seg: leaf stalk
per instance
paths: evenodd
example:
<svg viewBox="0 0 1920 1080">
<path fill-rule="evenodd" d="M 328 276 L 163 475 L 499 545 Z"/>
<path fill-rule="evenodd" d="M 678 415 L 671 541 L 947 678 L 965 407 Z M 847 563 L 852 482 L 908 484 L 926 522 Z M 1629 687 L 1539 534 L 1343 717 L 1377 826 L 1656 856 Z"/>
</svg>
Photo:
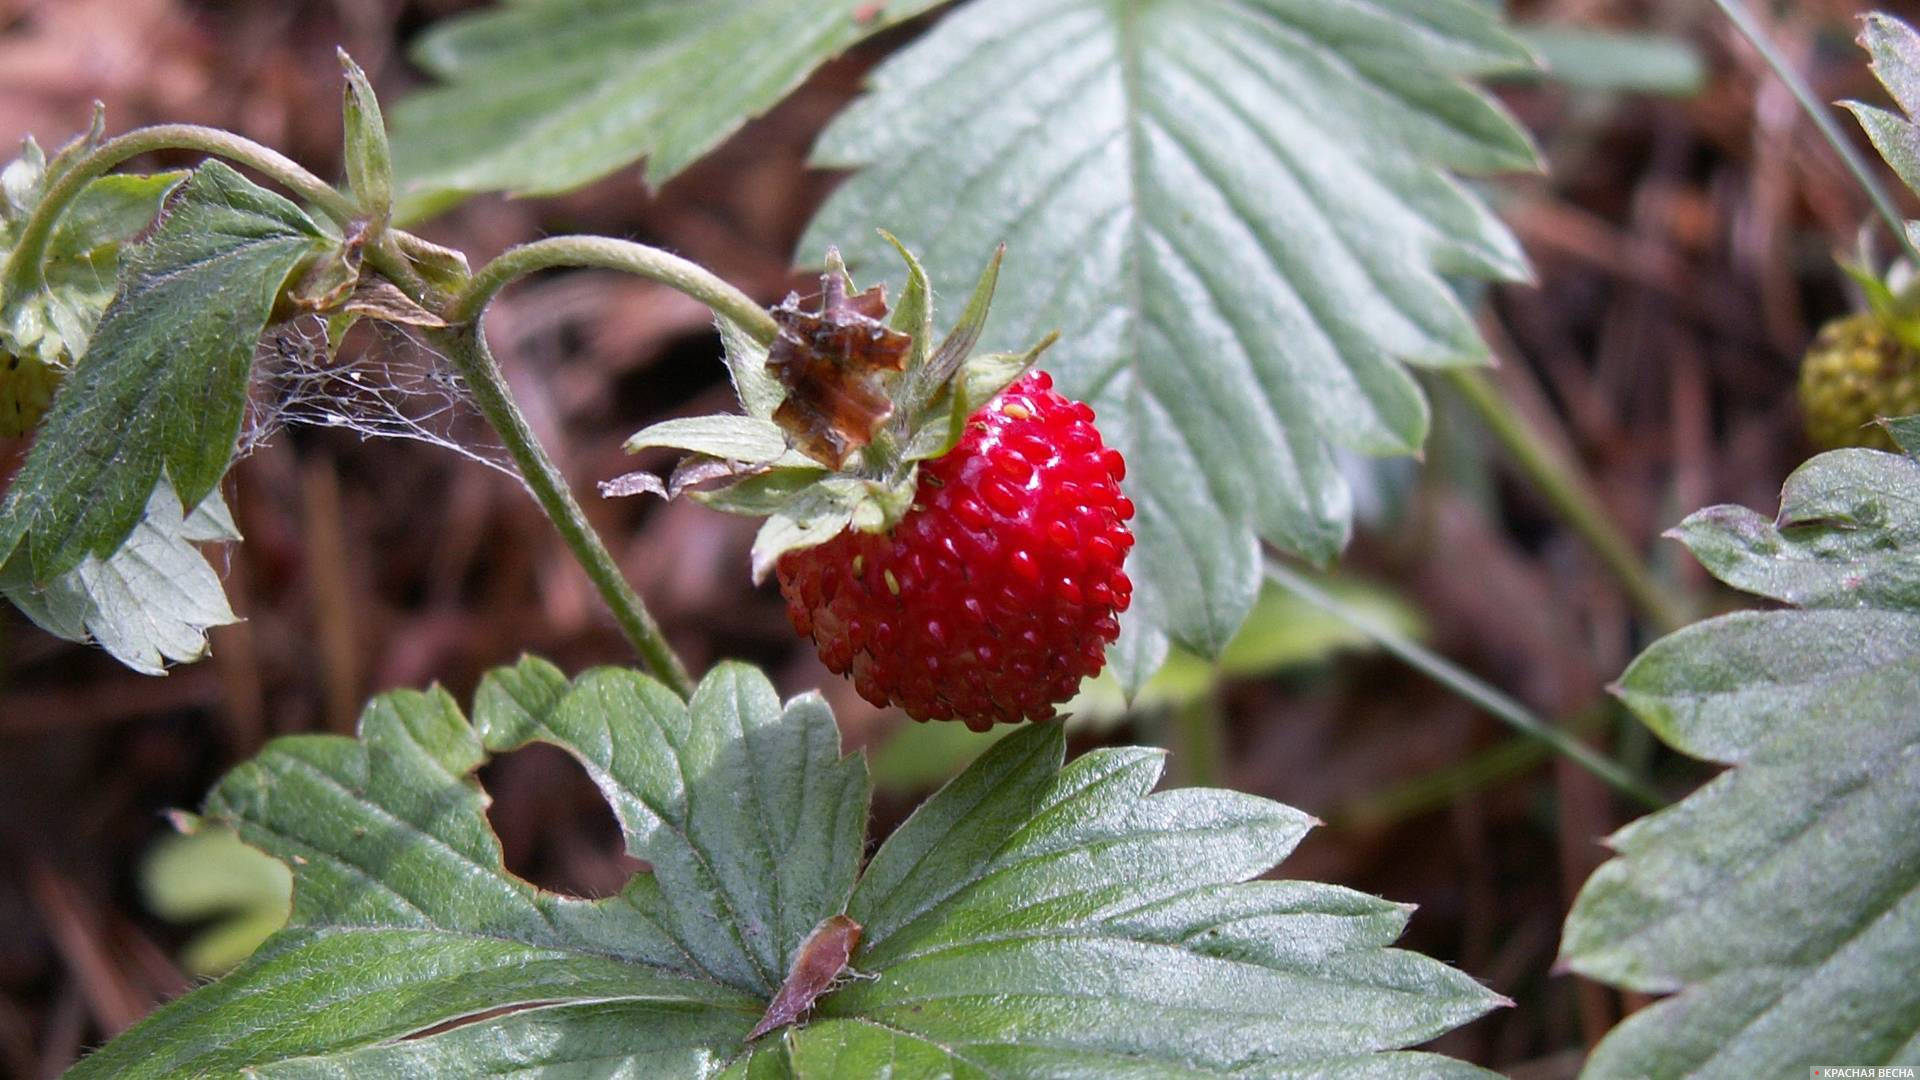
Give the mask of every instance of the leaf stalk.
<svg viewBox="0 0 1920 1080">
<path fill-rule="evenodd" d="M 1671 590 L 1658 581 L 1633 546 L 1617 528 L 1585 480 L 1527 424 L 1491 381 L 1480 370 L 1457 368 L 1446 372 L 1447 379 L 1507 451 L 1514 464 L 1523 472 L 1567 524 L 1584 539 L 1621 586 L 1631 602 L 1662 633 L 1670 633 L 1693 621 L 1687 606 L 1674 600 Z"/>
<path fill-rule="evenodd" d="M 1920 267 L 1920 252 L 1906 227 L 1906 221 L 1868 160 L 1840 128 L 1831 109 L 1817 97 L 1803 76 L 1787 60 L 1742 0 L 1714 0 L 1716 5 L 1736 28 L 1754 47 L 1768 67 L 1780 78 L 1827 143 L 1835 150 L 1887 225 L 1900 249 L 1916 267 Z"/>
<path fill-rule="evenodd" d="M 1358 630 L 1388 652 L 1520 732 L 1573 761 L 1622 794 L 1651 809 L 1663 808 L 1668 802 L 1660 793 L 1613 761 L 1565 731 L 1534 715 L 1517 701 L 1371 615 L 1350 607 L 1280 560 L 1270 556 L 1265 559 L 1265 575 L 1277 585 Z"/>
<path fill-rule="evenodd" d="M 40 289 L 47 248 L 57 221 L 91 182 L 132 157 L 163 150 L 197 151 L 248 167 L 273 179 L 345 228 L 351 224 L 358 210 L 353 201 L 307 169 L 271 148 L 222 130 L 187 124 L 168 124 L 140 128 L 105 141 L 77 160 L 48 190 L 25 225 L 0 281 L 0 296 L 22 296 Z"/>
</svg>

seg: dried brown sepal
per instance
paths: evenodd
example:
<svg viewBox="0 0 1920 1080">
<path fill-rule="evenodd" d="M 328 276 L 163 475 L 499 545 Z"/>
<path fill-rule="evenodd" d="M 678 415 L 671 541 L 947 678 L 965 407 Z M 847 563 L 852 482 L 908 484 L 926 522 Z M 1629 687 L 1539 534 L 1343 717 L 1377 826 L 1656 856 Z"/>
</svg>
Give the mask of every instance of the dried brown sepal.
<svg viewBox="0 0 1920 1080">
<path fill-rule="evenodd" d="M 843 914 L 829 917 L 815 928 L 797 951 L 787 976 L 762 1018 L 747 1037 L 749 1042 L 775 1029 L 792 1023 L 809 1010 L 818 998 L 830 988 L 845 970 L 862 934 L 862 927 L 851 918 Z"/>
<path fill-rule="evenodd" d="M 884 285 L 848 296 L 846 280 L 836 267 L 823 277 L 823 300 L 820 312 L 801 311 L 798 296 L 791 296 L 771 313 L 781 332 L 769 352 L 767 366 L 785 388 L 786 398 L 772 416 L 802 453 L 835 469 L 841 468 L 849 457 L 871 442 L 875 430 L 892 413 L 892 403 L 879 378 L 905 369 L 912 341 L 911 336 L 888 327 Z"/>
</svg>

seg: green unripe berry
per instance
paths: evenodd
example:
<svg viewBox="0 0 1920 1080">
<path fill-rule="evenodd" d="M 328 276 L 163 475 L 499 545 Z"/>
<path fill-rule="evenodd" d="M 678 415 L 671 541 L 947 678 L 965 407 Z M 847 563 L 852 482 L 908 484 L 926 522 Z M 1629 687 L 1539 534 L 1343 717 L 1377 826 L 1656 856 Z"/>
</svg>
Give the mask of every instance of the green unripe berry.
<svg viewBox="0 0 1920 1080">
<path fill-rule="evenodd" d="M 1799 396 L 1808 437 L 1820 448 L 1862 447 L 1895 450 L 1891 437 L 1875 420 L 1920 414 L 1920 355 L 1898 338 L 1879 318 L 1870 313 L 1848 316 L 1825 325 L 1809 348 L 1801 368 Z"/>
</svg>

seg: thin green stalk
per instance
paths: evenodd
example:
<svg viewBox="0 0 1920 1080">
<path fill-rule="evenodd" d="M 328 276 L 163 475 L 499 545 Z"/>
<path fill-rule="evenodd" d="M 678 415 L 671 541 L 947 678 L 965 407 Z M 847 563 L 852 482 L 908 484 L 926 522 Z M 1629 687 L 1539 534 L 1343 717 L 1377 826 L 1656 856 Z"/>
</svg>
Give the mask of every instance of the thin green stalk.
<svg viewBox="0 0 1920 1080">
<path fill-rule="evenodd" d="M 1215 694 L 1209 691 L 1178 707 L 1172 718 L 1172 743 L 1175 754 L 1173 762 L 1181 787 L 1215 787 L 1224 785 L 1226 780 L 1225 715 Z"/>
<path fill-rule="evenodd" d="M 1485 789 L 1527 773 L 1551 757 L 1553 751 L 1539 742 L 1523 737 L 1514 737 L 1453 765 L 1353 799 L 1330 815 L 1332 825 L 1354 829 L 1380 829 L 1452 803 L 1463 795 Z"/>
<path fill-rule="evenodd" d="M 161 150 L 191 150 L 226 159 L 269 176 L 343 226 L 349 224 L 357 212 L 352 200 L 294 161 L 272 149 L 228 132 L 194 125 L 174 124 L 140 128 L 104 142 L 74 163 L 46 193 L 24 227 L 5 269 L 3 294 L 17 296 L 36 291 L 40 286 L 46 248 L 58 219 L 91 182 L 130 158 Z"/>
<path fill-rule="evenodd" d="M 1920 267 L 1920 252 L 1907 232 L 1906 221 L 1868 160 L 1844 134 L 1827 104 L 1819 100 L 1801 74 L 1786 60 L 1742 0 L 1713 0 L 1741 34 L 1751 42 L 1764 61 L 1784 83 L 1823 137 L 1839 155 L 1887 225 L 1909 260 Z"/>
<path fill-rule="evenodd" d="M 455 324 L 476 320 L 494 295 L 512 281 L 539 270 L 560 267 L 594 267 L 628 272 L 664 284 L 701 301 L 764 344 L 770 344 L 778 334 L 778 326 L 763 306 L 732 285 L 698 264 L 652 247 L 611 238 L 564 236 L 535 241 L 506 251 L 476 273 L 464 292 L 454 300 L 446 317 Z"/>
<path fill-rule="evenodd" d="M 537 439 L 506 384 L 477 324 L 469 323 L 433 333 L 432 340 L 442 349 L 465 381 L 477 407 L 502 440 L 523 479 L 613 613 L 620 626 L 652 672 L 683 698 L 692 695 L 693 679 L 587 519 L 564 478 Z"/>
<path fill-rule="evenodd" d="M 1482 372 L 1474 369 L 1455 368 L 1446 373 L 1448 379 L 1565 522 L 1581 535 L 1619 582 L 1631 602 L 1664 634 L 1678 629 L 1691 622 L 1690 612 L 1675 600 L 1671 589 L 1657 581 L 1633 545 L 1623 536 L 1580 476 L 1545 443 Z"/>
<path fill-rule="evenodd" d="M 1654 809 L 1667 805 L 1659 793 L 1616 763 L 1566 732 L 1538 718 L 1518 702 L 1367 613 L 1351 608 L 1281 561 L 1269 556 L 1264 562 L 1267 578 L 1318 608 L 1354 627 L 1387 651 L 1525 735 L 1544 744 L 1578 764 L 1626 796 Z"/>
</svg>

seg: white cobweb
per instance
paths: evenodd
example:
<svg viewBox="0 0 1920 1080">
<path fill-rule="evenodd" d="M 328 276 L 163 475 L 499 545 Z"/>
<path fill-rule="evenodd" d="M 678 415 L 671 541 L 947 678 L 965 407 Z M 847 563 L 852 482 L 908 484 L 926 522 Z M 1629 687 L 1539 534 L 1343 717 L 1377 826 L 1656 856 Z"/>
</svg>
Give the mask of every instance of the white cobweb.
<svg viewBox="0 0 1920 1080">
<path fill-rule="evenodd" d="M 518 477 L 506 452 L 479 413 L 464 382 L 448 360 L 413 331 L 397 324 L 368 320 L 360 332 L 376 335 L 360 349 L 344 349 L 338 357 L 328 346 L 326 324 L 314 315 L 270 327 L 257 347 L 248 415 L 240 438 L 239 453 L 248 454 L 291 425 L 350 430 L 363 440 L 375 438 L 407 439 L 439 447 L 510 476 Z"/>
</svg>

